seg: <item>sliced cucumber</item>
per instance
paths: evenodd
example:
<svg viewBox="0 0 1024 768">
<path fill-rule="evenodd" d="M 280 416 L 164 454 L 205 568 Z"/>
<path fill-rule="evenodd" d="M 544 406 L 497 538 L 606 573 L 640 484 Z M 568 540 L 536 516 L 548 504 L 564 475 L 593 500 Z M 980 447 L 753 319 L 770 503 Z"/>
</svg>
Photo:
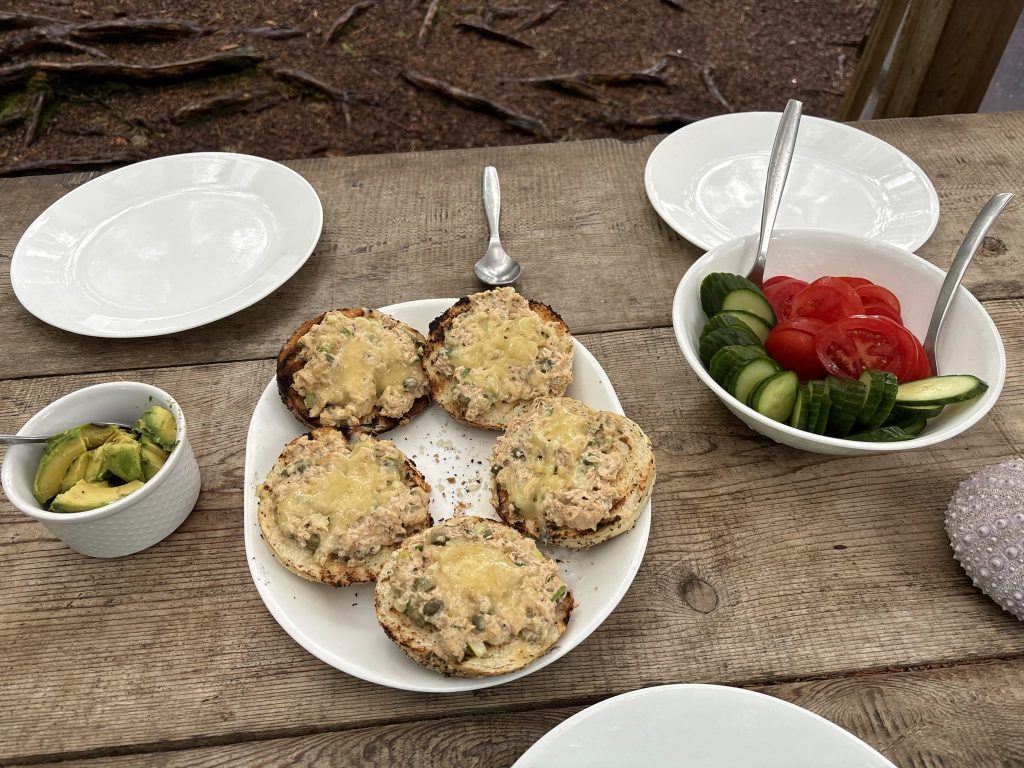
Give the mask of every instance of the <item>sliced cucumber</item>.
<svg viewBox="0 0 1024 768">
<path fill-rule="evenodd" d="M 942 405 L 970 400 L 984 393 L 988 388 L 988 384 L 972 375 L 947 375 L 927 378 L 899 385 L 895 403 L 906 406 L 921 406 Z"/>
<path fill-rule="evenodd" d="M 758 336 L 759 340 L 763 344 L 771 330 L 772 326 L 761 317 L 757 315 L 747 311 L 736 309 L 724 310 L 718 314 L 720 315 L 729 316 L 743 323 Z"/>
<path fill-rule="evenodd" d="M 891 419 L 917 418 L 930 419 L 939 416 L 944 409 L 945 405 L 923 406 L 906 406 L 898 404 L 894 405 L 890 414 Z"/>
<path fill-rule="evenodd" d="M 701 340 L 712 331 L 725 327 L 734 328 L 753 332 L 753 329 L 741 319 L 734 316 L 734 313 L 720 312 L 707 320 L 700 333 Z"/>
<path fill-rule="evenodd" d="M 891 414 L 889 419 L 882 427 L 899 427 L 911 435 L 916 436 L 922 432 L 927 424 L 927 420 L 919 416 L 909 416 L 897 417 Z"/>
<path fill-rule="evenodd" d="M 880 442 L 899 441 L 913 439 L 914 435 L 899 427 L 893 426 L 885 426 L 876 428 L 863 432 L 848 436 L 846 439 L 869 442 Z"/>
<path fill-rule="evenodd" d="M 801 384 L 798 389 L 797 396 L 789 421 L 790 426 L 803 430 L 807 430 L 808 421 L 809 399 L 809 390 L 807 384 Z"/>
<path fill-rule="evenodd" d="M 750 397 L 750 405 L 759 413 L 774 420 L 782 422 L 786 421 L 791 417 L 799 386 L 799 379 L 796 373 L 791 371 L 780 371 L 771 375 L 760 383 L 752 393 Z"/>
<path fill-rule="evenodd" d="M 827 376 L 827 389 L 831 404 L 829 414 L 828 425 L 832 434 L 838 437 L 844 437 L 850 432 L 864 406 L 869 388 L 859 380 L 843 379 L 832 376 Z"/>
<path fill-rule="evenodd" d="M 755 334 L 748 329 L 723 327 L 711 331 L 699 340 L 698 352 L 703 364 L 708 365 L 712 357 L 723 347 L 733 345 L 761 345 Z"/>
<path fill-rule="evenodd" d="M 722 303 L 728 293 L 737 289 L 750 290 L 759 294 L 757 287 L 754 283 L 741 276 L 732 273 L 719 272 L 709 274 L 703 279 L 699 290 L 702 309 L 709 318 L 723 310 Z"/>
<path fill-rule="evenodd" d="M 722 311 L 736 310 L 749 312 L 761 318 L 770 326 L 774 326 L 776 322 L 776 316 L 770 304 L 757 288 L 753 290 L 742 288 L 728 292 L 722 301 L 721 307 Z"/>
<path fill-rule="evenodd" d="M 750 405 L 750 395 L 761 382 L 782 370 L 781 366 L 769 357 L 752 358 L 739 366 L 733 368 L 732 372 L 728 375 L 723 386 L 740 401 Z"/>
<path fill-rule="evenodd" d="M 712 358 L 708 365 L 708 370 L 713 379 L 719 384 L 724 386 L 726 380 L 734 367 L 738 366 L 750 359 L 767 356 L 764 349 L 758 345 L 732 345 L 721 348 Z"/>
<path fill-rule="evenodd" d="M 829 412 L 831 405 L 825 382 L 820 380 L 812 380 L 807 383 L 809 393 L 807 430 L 817 434 L 823 434 L 827 425 Z"/>
<path fill-rule="evenodd" d="M 870 415 L 861 414 L 858 418 L 858 424 L 868 430 L 880 427 L 888 418 L 896 398 L 899 384 L 896 376 L 886 371 L 871 370 L 867 371 L 872 378 L 871 388 L 879 387 L 881 392 L 880 399 L 874 412 Z"/>
<path fill-rule="evenodd" d="M 862 425 L 873 416 L 881 401 L 884 389 L 884 378 L 881 371 L 870 369 L 864 369 L 859 380 L 866 386 L 867 390 L 864 404 L 857 418 L 857 424 Z"/>
</svg>

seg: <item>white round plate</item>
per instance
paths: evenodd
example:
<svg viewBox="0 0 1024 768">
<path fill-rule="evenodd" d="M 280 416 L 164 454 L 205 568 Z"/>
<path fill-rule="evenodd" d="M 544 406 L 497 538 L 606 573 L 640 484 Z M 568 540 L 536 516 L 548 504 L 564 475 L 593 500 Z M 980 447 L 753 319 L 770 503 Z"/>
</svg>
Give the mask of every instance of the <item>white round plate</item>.
<svg viewBox="0 0 1024 768">
<path fill-rule="evenodd" d="M 690 768 L 895 768 L 892 763 L 859 739 L 833 723 L 798 706 L 767 695 L 738 688 L 698 684 L 685 684 L 648 688 L 611 697 L 580 712 L 555 727 L 524 753 L 512 768 L 622 768 L 656 766 L 684 766 Z"/>
<path fill-rule="evenodd" d="M 451 692 L 483 688 L 514 680 L 552 663 L 577 646 L 597 628 L 624 596 L 642 561 L 650 529 L 651 509 L 649 501 L 633 530 L 584 552 L 545 546 L 546 553 L 558 559 L 576 603 L 565 634 L 551 651 L 522 670 L 502 676 L 470 679 L 447 678 L 412 661 L 386 635 L 375 618 L 373 583 L 334 588 L 302 579 L 278 563 L 262 540 L 257 518 L 257 489 L 286 444 L 307 431 L 281 403 L 275 380 L 270 382 L 256 406 L 248 430 L 245 467 L 244 520 L 246 554 L 255 586 L 274 618 L 297 643 L 331 666 L 365 680 L 400 689 L 429 692 Z M 490 455 L 498 432 L 472 428 L 455 421 L 433 403 L 408 424 L 383 434 L 416 463 L 432 487 L 430 509 L 435 520 L 447 519 L 457 511 L 498 519 L 490 503 Z M 578 340 L 574 340 L 573 381 L 566 394 L 599 409 L 623 414 L 620 403 L 600 364 Z M 426 334 L 430 322 L 454 303 L 455 299 L 430 299 L 402 303 L 380 309 Z"/>
<path fill-rule="evenodd" d="M 881 140 L 851 126 L 807 115 L 801 118 L 795 153 L 775 227 L 825 230 L 865 237 L 913 251 L 927 241 L 938 222 L 939 202 L 934 187 L 920 167 L 900 151 Z M 759 231 L 768 160 L 782 114 L 770 112 L 728 114 L 697 121 L 670 134 L 650 153 L 645 172 L 645 186 L 650 202 L 665 222 L 684 238 L 705 250 L 727 241 Z"/>
<path fill-rule="evenodd" d="M 74 189 L 43 212 L 24 233 L 12 256 L 11 279 L 16 296 L 29 312 L 48 324 L 82 335 L 116 338 L 145 337 L 183 331 L 223 318 L 262 299 L 295 273 L 312 252 L 320 236 L 323 216 L 318 195 L 303 177 L 281 164 L 255 156 L 210 152 L 160 157 L 115 170 Z"/>
</svg>

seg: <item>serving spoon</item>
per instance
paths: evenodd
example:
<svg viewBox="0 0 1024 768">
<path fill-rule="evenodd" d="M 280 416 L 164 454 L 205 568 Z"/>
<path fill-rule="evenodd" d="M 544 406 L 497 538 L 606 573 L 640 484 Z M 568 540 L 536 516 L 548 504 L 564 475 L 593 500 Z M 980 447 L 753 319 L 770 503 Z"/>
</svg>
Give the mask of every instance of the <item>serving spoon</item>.
<svg viewBox="0 0 1024 768">
<path fill-rule="evenodd" d="M 1005 192 L 996 194 L 985 204 L 964 237 L 955 255 L 940 289 L 923 344 L 932 371 L 938 376 L 938 371 L 935 352 L 939 333 L 955 292 L 961 282 L 969 263 L 979 248 L 989 229 L 1005 207 L 1012 201 L 1014 194 Z"/>
<path fill-rule="evenodd" d="M 780 121 L 769 160 L 757 253 L 753 265 L 746 277 L 758 286 L 762 283 L 770 238 L 777 216 L 794 152 L 802 109 L 802 101 L 791 99 L 787 104 Z"/>
<path fill-rule="evenodd" d="M 500 188 L 496 170 L 493 166 L 486 166 L 483 172 L 482 186 L 484 209 L 490 232 L 490 237 L 486 253 L 474 266 L 474 273 L 481 282 L 492 286 L 500 286 L 512 284 L 519 278 L 522 272 L 521 265 L 506 253 L 499 239 Z"/>
<path fill-rule="evenodd" d="M 11 445 L 41 443 L 45 442 L 62 433 L 58 433 L 54 435 L 44 436 L 18 435 L 0 435 L 0 445 Z M 125 429 L 131 429 L 131 425 L 111 422 L 92 422 L 93 426 L 105 427 L 109 426 L 113 426 Z"/>
</svg>

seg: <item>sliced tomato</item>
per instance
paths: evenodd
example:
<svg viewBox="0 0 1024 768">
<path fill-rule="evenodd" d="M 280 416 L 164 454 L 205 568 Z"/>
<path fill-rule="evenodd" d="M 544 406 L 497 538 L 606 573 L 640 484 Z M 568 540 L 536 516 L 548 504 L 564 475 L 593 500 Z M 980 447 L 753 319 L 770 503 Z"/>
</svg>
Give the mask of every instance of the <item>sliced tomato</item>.
<svg viewBox="0 0 1024 768">
<path fill-rule="evenodd" d="M 791 277 L 783 275 L 778 275 L 763 281 L 761 288 L 763 289 L 775 284 L 785 281 L 795 279 Z"/>
<path fill-rule="evenodd" d="M 840 279 L 846 282 L 856 289 L 857 287 L 867 285 L 872 285 L 871 281 L 863 278 L 848 276 L 841 276 Z"/>
<path fill-rule="evenodd" d="M 829 323 L 854 315 L 862 314 L 864 307 L 854 288 L 841 278 L 833 277 L 823 277 L 814 281 L 794 297 L 791 304 L 792 315 L 817 319 Z"/>
<path fill-rule="evenodd" d="M 825 326 L 824 322 L 808 318 L 794 318 L 778 322 L 771 330 L 765 342 L 765 349 L 771 357 L 785 369 L 795 372 L 802 381 L 823 378 L 825 371 L 817 356 L 815 345 L 816 334 Z"/>
<path fill-rule="evenodd" d="M 908 359 L 916 362 L 917 347 L 906 337 L 913 339 L 913 335 L 900 325 L 887 318 L 874 316 L 856 315 L 829 324 L 819 331 L 815 339 L 815 350 L 821 364 L 828 373 L 843 378 L 858 378 L 865 367 L 889 371 L 899 378 Z"/>
<path fill-rule="evenodd" d="M 908 343 L 912 344 L 916 350 L 912 364 L 907 365 L 899 378 L 901 383 L 926 378 L 931 375 L 930 365 L 922 343 L 908 329 L 904 329 L 909 339 Z"/>
<path fill-rule="evenodd" d="M 872 315 L 886 317 L 903 326 L 902 316 L 889 305 L 881 302 L 865 302 L 864 307 L 863 314 L 868 315 Z"/>
<path fill-rule="evenodd" d="M 771 305 L 778 319 L 788 319 L 792 314 L 792 298 L 808 286 L 806 282 L 793 278 L 787 278 L 786 280 L 763 286 L 762 292 Z"/>
<path fill-rule="evenodd" d="M 854 289 L 866 306 L 870 303 L 883 303 L 892 308 L 896 315 L 901 315 L 901 306 L 897 297 L 890 291 L 882 286 L 874 284 L 860 285 Z"/>
</svg>

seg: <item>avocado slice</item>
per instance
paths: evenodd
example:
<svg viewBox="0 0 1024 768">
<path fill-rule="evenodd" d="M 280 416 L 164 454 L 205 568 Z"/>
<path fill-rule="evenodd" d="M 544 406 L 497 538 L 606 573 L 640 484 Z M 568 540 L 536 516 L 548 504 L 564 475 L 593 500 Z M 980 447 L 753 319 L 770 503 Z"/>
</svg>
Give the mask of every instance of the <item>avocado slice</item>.
<svg viewBox="0 0 1024 768">
<path fill-rule="evenodd" d="M 40 504 L 44 504 L 60 492 L 64 477 L 73 462 L 87 451 L 86 441 L 73 429 L 49 439 L 36 472 L 33 484 L 33 495 Z"/>
<path fill-rule="evenodd" d="M 91 456 L 90 451 L 80 455 L 74 460 L 65 474 L 60 487 L 60 492 L 66 491 L 74 485 L 77 481 L 84 479 L 85 475 Z"/>
<path fill-rule="evenodd" d="M 155 444 L 144 440 L 141 445 L 141 465 L 144 478 L 147 482 L 156 474 L 166 461 L 168 454 L 161 448 Z"/>
<path fill-rule="evenodd" d="M 90 483 L 81 479 L 68 490 L 56 496 L 51 505 L 51 510 L 57 512 L 80 512 L 104 506 L 118 500 L 143 487 L 143 481 L 137 480 L 118 486 L 110 486 L 105 483 Z"/>
<path fill-rule="evenodd" d="M 144 479 L 144 474 L 141 465 L 141 446 L 136 440 L 130 440 L 126 442 L 107 442 L 90 452 L 90 459 L 82 478 L 88 482 L 96 482 L 115 476 L 127 482 Z"/>
<path fill-rule="evenodd" d="M 91 450 L 99 446 L 108 440 L 113 436 L 119 434 L 126 434 L 115 425 L 111 424 L 100 424 L 90 423 L 81 425 L 75 428 L 86 443 L 87 448 Z"/>
<path fill-rule="evenodd" d="M 137 442 L 136 438 L 126 430 L 117 429 L 102 442 L 107 444 L 128 443 L 132 443 Z"/>
<path fill-rule="evenodd" d="M 160 406 L 152 406 L 145 411 L 131 428 L 145 438 L 167 451 L 171 451 L 174 447 L 176 442 L 176 425 L 174 417 L 167 409 Z"/>
</svg>

